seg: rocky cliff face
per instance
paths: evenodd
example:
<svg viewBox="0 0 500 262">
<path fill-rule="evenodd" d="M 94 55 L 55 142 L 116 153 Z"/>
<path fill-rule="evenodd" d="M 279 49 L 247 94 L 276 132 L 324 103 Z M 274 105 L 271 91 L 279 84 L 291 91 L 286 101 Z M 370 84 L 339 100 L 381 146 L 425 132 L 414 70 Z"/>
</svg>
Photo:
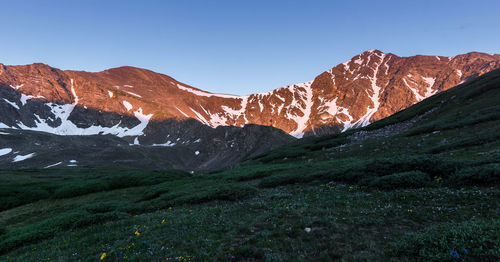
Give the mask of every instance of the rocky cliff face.
<svg viewBox="0 0 500 262">
<path fill-rule="evenodd" d="M 425 98 L 500 67 L 500 56 L 480 53 L 470 53 L 453 57 L 427 56 L 401 57 L 376 50 L 370 50 L 354 57 L 349 61 L 320 74 L 312 81 L 279 88 L 270 92 L 240 96 L 214 94 L 197 89 L 165 75 L 139 68 L 123 67 L 93 73 L 78 71 L 62 71 L 43 64 L 35 64 L 23 66 L 0 66 L 0 127 L 42 131 L 63 135 L 81 135 L 110 134 L 125 138 L 137 144 L 155 144 L 176 143 L 156 123 L 185 120 L 192 118 L 209 127 L 228 126 L 242 126 L 246 124 L 271 125 L 295 136 L 336 132 L 359 126 L 364 126 L 374 121 L 391 115 Z"/>
</svg>

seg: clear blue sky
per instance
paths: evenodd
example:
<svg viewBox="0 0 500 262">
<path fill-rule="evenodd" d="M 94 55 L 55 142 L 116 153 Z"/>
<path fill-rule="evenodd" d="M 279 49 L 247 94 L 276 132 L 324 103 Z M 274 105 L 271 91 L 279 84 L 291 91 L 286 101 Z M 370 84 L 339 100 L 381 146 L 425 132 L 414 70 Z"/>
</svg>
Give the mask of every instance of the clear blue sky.
<svg viewBox="0 0 500 262">
<path fill-rule="evenodd" d="M 450 56 L 471 51 L 500 53 L 500 3 L 496 0 L 487 1 L 443 0 L 384 1 L 378 0 L 357 1 L 269 0 L 226 0 L 124 1 L 89 0 L 81 1 L 0 0 L 1 15 L 0 52 L 0 64 L 25 64 L 41 62 L 63 69 L 94 71 L 125 65 L 141 67 L 169 75 L 180 81 L 211 92 L 239 94 L 267 91 L 284 85 L 312 80 L 316 75 L 368 49 L 377 49 L 403 56 L 425 54 Z"/>
</svg>

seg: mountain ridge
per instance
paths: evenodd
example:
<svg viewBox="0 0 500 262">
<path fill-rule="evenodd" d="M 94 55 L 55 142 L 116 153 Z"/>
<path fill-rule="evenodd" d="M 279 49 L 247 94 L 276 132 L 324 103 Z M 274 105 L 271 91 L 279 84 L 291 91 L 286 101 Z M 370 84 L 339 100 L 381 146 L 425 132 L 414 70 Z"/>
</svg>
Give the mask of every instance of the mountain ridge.
<svg viewBox="0 0 500 262">
<path fill-rule="evenodd" d="M 366 51 L 320 74 L 311 81 L 282 87 L 270 91 L 243 96 L 211 93 L 178 81 L 172 77 L 146 69 L 130 66 L 124 66 L 96 72 L 69 70 L 60 70 L 41 63 L 22 66 L 0 66 L 0 85 L 13 88 L 23 94 L 17 101 L 8 100 L 21 108 L 32 99 L 38 99 L 65 104 L 78 103 L 84 107 L 146 119 L 150 115 L 151 120 L 181 119 L 192 118 L 210 127 L 225 126 L 242 126 L 247 124 L 270 125 L 296 136 L 333 133 L 365 125 L 393 114 L 436 93 L 446 90 L 458 84 L 500 67 L 500 55 L 495 55 L 473 52 L 452 57 L 419 55 L 410 57 L 401 57 L 374 49 Z M 26 123 L 14 114 L 7 120 L 0 119 L 0 126 L 23 128 L 18 123 L 30 128 L 37 128 L 36 122 Z M 94 124 L 104 126 L 110 123 L 102 123 L 95 119 Z"/>
</svg>

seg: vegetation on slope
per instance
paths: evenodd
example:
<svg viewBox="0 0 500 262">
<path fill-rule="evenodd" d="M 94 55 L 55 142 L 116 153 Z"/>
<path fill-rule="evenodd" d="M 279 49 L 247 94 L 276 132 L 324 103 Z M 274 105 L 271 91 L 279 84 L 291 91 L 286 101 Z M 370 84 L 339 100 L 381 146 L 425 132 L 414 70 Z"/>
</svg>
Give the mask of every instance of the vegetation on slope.
<svg viewBox="0 0 500 262">
<path fill-rule="evenodd" d="M 439 94 L 395 115 L 364 128 L 336 135 L 304 139 L 244 163 L 237 167 L 204 174 L 191 174 L 178 171 L 156 171 L 77 168 L 33 170 L 4 170 L 0 172 L 0 260 L 5 261 L 94 261 L 98 260 L 121 261 L 167 260 L 178 261 L 250 261 L 255 260 L 278 261 L 302 260 L 379 261 L 500 261 L 500 120 L 496 112 L 500 98 L 500 71 L 494 71 L 475 80 Z"/>
</svg>

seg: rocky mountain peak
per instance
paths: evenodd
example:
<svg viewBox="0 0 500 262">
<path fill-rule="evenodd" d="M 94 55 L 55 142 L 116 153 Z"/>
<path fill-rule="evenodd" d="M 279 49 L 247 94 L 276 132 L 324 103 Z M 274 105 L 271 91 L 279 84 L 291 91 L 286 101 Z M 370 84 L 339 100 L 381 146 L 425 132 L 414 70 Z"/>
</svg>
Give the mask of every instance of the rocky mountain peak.
<svg viewBox="0 0 500 262">
<path fill-rule="evenodd" d="M 23 66 L 1 66 L 0 83 L 7 90 L 20 92 L 17 96 L 8 99 L 19 107 L 0 120 L 5 125 L 17 128 L 27 124 L 16 112 L 20 110 L 30 101 L 38 100 L 45 103 L 76 104 L 83 108 L 81 114 L 85 114 L 85 110 L 100 113 L 104 112 L 136 118 L 148 119 L 152 121 L 163 121 L 171 119 L 181 120 L 192 118 L 203 124 L 214 128 L 220 126 L 243 126 L 248 124 L 269 125 L 283 130 L 296 136 L 337 132 L 360 126 L 364 126 L 374 121 L 391 115 L 430 96 L 500 67 L 500 56 L 475 52 L 452 57 L 419 55 L 410 57 L 401 57 L 375 49 L 366 51 L 316 76 L 313 81 L 286 86 L 267 92 L 241 96 L 210 93 L 178 81 L 168 76 L 144 69 L 128 66 L 109 69 L 101 72 L 69 71 L 62 71 L 43 64 L 35 64 Z M 78 122 L 84 126 L 101 125 L 101 120 L 81 116 L 87 120 Z M 4 106 L 13 111 L 13 107 L 4 101 Z"/>
</svg>

